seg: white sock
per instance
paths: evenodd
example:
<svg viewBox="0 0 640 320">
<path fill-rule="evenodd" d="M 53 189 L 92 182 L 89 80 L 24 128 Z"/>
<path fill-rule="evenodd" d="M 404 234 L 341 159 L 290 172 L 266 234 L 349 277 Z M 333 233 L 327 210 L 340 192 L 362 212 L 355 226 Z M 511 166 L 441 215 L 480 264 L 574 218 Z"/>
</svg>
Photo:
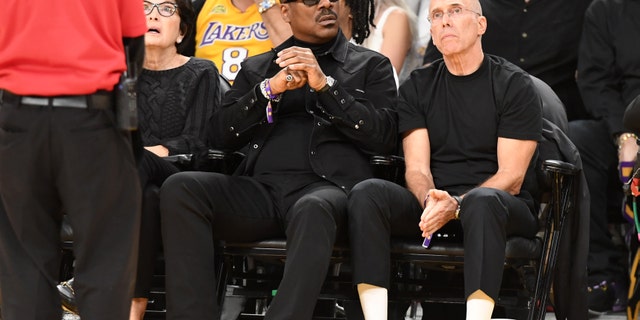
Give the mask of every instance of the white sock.
<svg viewBox="0 0 640 320">
<path fill-rule="evenodd" d="M 490 320 L 491 318 L 494 306 L 494 301 L 490 297 L 480 290 L 477 290 L 472 294 L 468 297 L 466 304 L 466 320 Z"/>
<path fill-rule="evenodd" d="M 387 289 L 385 288 L 363 283 L 357 284 L 357 288 L 359 296 L 365 320 L 387 320 L 387 306 L 388 304 Z"/>
</svg>

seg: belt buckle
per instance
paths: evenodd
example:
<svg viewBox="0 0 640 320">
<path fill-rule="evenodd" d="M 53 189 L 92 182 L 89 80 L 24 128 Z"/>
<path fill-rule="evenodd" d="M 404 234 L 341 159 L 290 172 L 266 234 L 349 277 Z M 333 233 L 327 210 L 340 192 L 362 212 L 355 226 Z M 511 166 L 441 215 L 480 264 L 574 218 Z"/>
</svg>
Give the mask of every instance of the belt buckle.
<svg viewBox="0 0 640 320">
<path fill-rule="evenodd" d="M 54 107 L 62 107 L 79 108 L 84 109 L 88 108 L 87 96 L 64 96 L 58 97 L 51 98 L 51 105 Z"/>
<path fill-rule="evenodd" d="M 51 98 L 40 97 L 28 96 L 22 96 L 20 99 L 20 104 L 23 105 L 44 106 L 49 106 L 50 104 L 50 100 Z"/>
</svg>

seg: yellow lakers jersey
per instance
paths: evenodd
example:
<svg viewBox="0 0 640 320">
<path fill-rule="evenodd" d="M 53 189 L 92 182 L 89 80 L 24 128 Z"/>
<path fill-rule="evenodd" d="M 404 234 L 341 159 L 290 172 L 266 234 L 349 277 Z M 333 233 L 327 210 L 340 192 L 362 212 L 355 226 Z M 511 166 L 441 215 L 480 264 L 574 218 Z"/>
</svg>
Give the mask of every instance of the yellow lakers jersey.
<svg viewBox="0 0 640 320">
<path fill-rule="evenodd" d="M 242 12 L 232 4 L 230 0 L 206 0 L 197 18 L 196 31 L 196 45 L 195 56 L 213 61 L 218 68 L 221 74 L 231 81 L 234 80 L 240 68 L 240 64 L 245 58 L 265 52 L 271 49 L 272 45 L 256 4 L 252 4 L 245 12 Z"/>
</svg>

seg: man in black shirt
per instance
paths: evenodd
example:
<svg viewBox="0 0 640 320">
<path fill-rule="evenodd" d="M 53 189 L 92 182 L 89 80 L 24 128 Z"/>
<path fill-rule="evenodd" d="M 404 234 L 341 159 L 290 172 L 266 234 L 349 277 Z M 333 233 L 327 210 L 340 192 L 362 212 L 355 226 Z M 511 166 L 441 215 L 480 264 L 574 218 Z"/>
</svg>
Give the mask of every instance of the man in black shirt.
<svg viewBox="0 0 640 320">
<path fill-rule="evenodd" d="M 484 14 L 491 23 L 482 38 L 482 43 L 484 51 L 504 58 L 545 82 L 550 86 L 563 102 L 569 120 L 580 119 L 587 117 L 576 83 L 575 76 L 577 66 L 578 48 L 582 27 L 584 13 L 591 0 L 480 0 Z M 424 62 L 429 63 L 441 57 L 440 52 L 430 43 L 425 54 Z"/>
<path fill-rule="evenodd" d="M 421 236 L 428 239 L 446 223 L 461 224 L 464 238 L 465 260 L 464 273 L 467 319 L 490 319 L 501 282 L 505 256 L 506 237 L 515 234 L 530 238 L 535 236 L 537 228 L 533 198 L 529 192 L 521 188 L 527 171 L 542 133 L 542 102 L 527 73 L 504 59 L 482 53 L 481 38 L 488 26 L 478 0 L 432 0 L 430 4 L 431 33 L 435 44 L 445 57 L 425 68 L 414 71 L 401 87 L 398 107 L 399 131 L 403 136 L 407 189 L 387 181 L 376 179 L 367 180 L 356 185 L 349 196 L 349 223 L 354 275 L 366 319 L 372 319 L 377 314 L 384 314 L 385 310 L 373 310 L 375 306 L 386 306 L 386 290 L 389 286 L 390 264 L 390 236 L 415 237 L 418 242 Z"/>
<path fill-rule="evenodd" d="M 341 230 L 346 222 L 347 194 L 356 183 L 373 176 L 368 159 L 372 154 L 389 154 L 395 151 L 397 131 L 395 107 L 396 97 L 392 68 L 388 59 L 377 53 L 349 43 L 338 29 L 335 0 L 283 2 L 281 6 L 282 17 L 292 28 L 293 36 L 272 51 L 246 59 L 220 110 L 214 114 L 211 137 L 215 147 L 236 150 L 248 145 L 246 157 L 238 170 L 239 176 L 229 176 L 213 173 L 181 173 L 168 179 L 161 189 L 161 205 L 167 279 L 167 318 L 207 319 L 216 316 L 213 238 L 237 241 L 254 241 L 277 237 L 287 237 L 287 259 L 283 278 L 266 315 L 266 319 L 310 319 L 329 265 L 329 260 L 336 237 L 345 235 Z"/>
<path fill-rule="evenodd" d="M 613 205 L 616 216 L 620 210 L 620 204 L 622 199 L 621 178 L 624 182 L 629 178 L 638 147 L 636 143 L 637 137 L 623 126 L 623 116 L 626 106 L 640 94 L 640 65 L 638 57 L 640 50 L 640 22 L 637 17 L 640 13 L 640 0 L 595 0 L 589 7 L 585 15 L 584 27 L 579 51 L 578 72 L 577 80 L 585 106 L 590 115 L 590 119 L 570 122 L 570 137 L 580 151 L 591 198 L 590 248 L 588 265 L 590 288 L 590 309 L 594 311 L 624 310 L 626 294 L 626 276 L 624 252 L 616 248 L 609 233 L 609 211 Z M 619 293 L 614 303 L 614 291 Z M 624 214 L 632 221 L 633 215 Z"/>
</svg>

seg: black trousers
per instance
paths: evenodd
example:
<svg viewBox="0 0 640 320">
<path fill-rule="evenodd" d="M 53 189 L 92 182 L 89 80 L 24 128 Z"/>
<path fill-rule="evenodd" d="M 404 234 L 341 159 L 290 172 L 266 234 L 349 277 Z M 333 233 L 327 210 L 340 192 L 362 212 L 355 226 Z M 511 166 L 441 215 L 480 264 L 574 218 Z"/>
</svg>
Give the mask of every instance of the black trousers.
<svg viewBox="0 0 640 320">
<path fill-rule="evenodd" d="M 160 220 L 159 195 L 160 188 L 165 180 L 171 175 L 179 172 L 179 169 L 172 164 L 157 156 L 151 152 L 145 150 L 138 166 L 138 172 L 142 189 L 142 199 L 141 222 L 138 263 L 134 294 L 133 298 L 148 298 L 151 290 L 154 271 L 158 255 L 162 248 Z"/>
<path fill-rule="evenodd" d="M 619 179 L 617 166 L 618 162 L 617 151 L 604 121 L 588 120 L 578 120 L 569 122 L 569 137 L 579 150 L 582 159 L 583 169 L 589 190 L 590 198 L 590 215 L 588 272 L 591 283 L 599 283 L 603 280 L 610 281 L 624 279 L 626 272 L 624 265 L 624 253 L 614 245 L 609 229 L 609 213 L 613 211 L 615 215 L 621 214 L 621 203 L 623 198 L 622 185 Z"/>
<path fill-rule="evenodd" d="M 349 235 L 352 253 L 354 284 L 364 283 L 389 288 L 390 284 L 390 237 L 415 237 L 417 243 L 423 242 L 418 225 L 423 210 L 414 195 L 405 188 L 386 180 L 370 179 L 357 184 L 349 195 L 348 217 Z M 460 220 L 463 230 L 465 255 L 464 260 L 465 297 L 479 289 L 496 300 L 500 288 L 505 257 L 506 240 L 509 235 L 519 235 L 533 238 L 537 231 L 537 220 L 526 202 L 501 190 L 489 188 L 476 188 L 465 194 L 461 207 Z"/>
<path fill-rule="evenodd" d="M 311 319 L 315 304 L 329 267 L 329 261 L 336 236 L 346 221 L 347 196 L 343 190 L 321 179 L 291 192 L 279 193 L 277 188 L 260 183 L 250 177 L 229 176 L 216 173 L 194 172 L 182 172 L 169 177 L 161 189 L 162 233 L 166 263 L 167 319 L 219 319 L 219 311 L 216 302 L 216 281 L 214 259 L 214 238 L 238 242 L 247 242 L 279 237 L 287 237 L 287 257 L 283 277 L 277 291 L 264 319 L 289 319 L 298 320 Z"/>
<path fill-rule="evenodd" d="M 129 136 L 115 128 L 113 111 L 105 110 L 11 105 L 5 101 L 0 107 L 0 193 L 4 210 L 0 210 L 0 286 L 3 320 L 61 319 L 60 299 L 57 290 L 61 254 L 60 241 L 60 226 L 63 211 L 67 214 L 74 231 L 75 286 L 78 308 L 83 319 L 128 319 L 137 259 L 139 223 L 140 190 Z"/>
</svg>

